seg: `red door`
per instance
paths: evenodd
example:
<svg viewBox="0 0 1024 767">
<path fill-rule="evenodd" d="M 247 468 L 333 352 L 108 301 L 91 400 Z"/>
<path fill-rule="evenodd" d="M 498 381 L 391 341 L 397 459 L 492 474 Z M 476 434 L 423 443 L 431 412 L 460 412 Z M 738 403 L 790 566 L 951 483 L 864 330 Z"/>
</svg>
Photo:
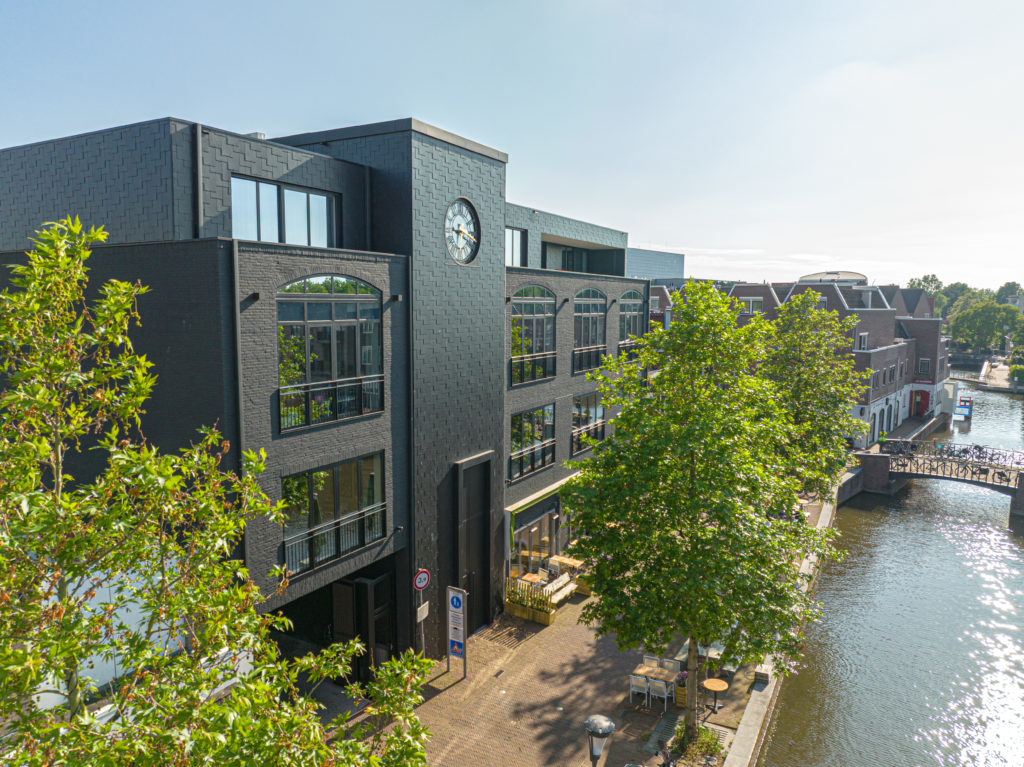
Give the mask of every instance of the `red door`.
<svg viewBox="0 0 1024 767">
<path fill-rule="evenodd" d="M 923 417 L 929 409 L 930 396 L 930 392 L 914 391 L 914 415 L 917 417 Z"/>
</svg>

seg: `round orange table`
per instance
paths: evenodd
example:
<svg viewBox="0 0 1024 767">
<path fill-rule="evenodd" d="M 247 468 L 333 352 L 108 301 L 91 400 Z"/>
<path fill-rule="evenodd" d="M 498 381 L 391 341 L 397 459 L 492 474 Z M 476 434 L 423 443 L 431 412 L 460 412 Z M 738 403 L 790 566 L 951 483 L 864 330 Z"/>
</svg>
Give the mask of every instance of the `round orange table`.
<svg viewBox="0 0 1024 767">
<path fill-rule="evenodd" d="M 728 688 L 728 683 L 724 680 L 716 678 L 711 678 L 703 680 L 702 685 L 706 691 L 710 691 L 714 693 L 714 701 L 713 712 L 717 713 L 718 706 L 717 699 L 718 692 L 725 692 Z"/>
</svg>

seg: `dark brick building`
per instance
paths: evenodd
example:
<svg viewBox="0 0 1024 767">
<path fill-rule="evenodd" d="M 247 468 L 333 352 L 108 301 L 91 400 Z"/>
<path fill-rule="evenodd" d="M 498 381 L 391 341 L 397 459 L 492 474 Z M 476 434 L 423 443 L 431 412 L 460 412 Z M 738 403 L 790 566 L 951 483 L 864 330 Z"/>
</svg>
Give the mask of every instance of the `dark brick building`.
<svg viewBox="0 0 1024 767">
<path fill-rule="evenodd" d="M 468 630 L 488 624 L 502 607 L 506 574 L 538 569 L 567 542 L 572 523 L 558 501 L 557 488 L 572 472 L 564 463 L 585 450 L 580 434 L 604 435 L 604 413 L 586 374 L 606 354 L 629 353 L 629 338 L 648 329 L 649 281 L 624 277 L 627 233 L 512 204 L 505 200 L 506 154 L 412 119 L 265 140 L 170 118 L 0 151 L 0 249 L 14 259 L 40 224 L 72 213 L 108 229 L 111 238 L 93 255 L 92 278 L 139 279 L 152 289 L 141 301 L 137 347 L 155 362 L 158 383 L 144 426 L 148 439 L 170 450 L 190 442 L 198 425 L 216 423 L 237 448 L 267 450 L 267 468 L 260 480 L 270 497 L 288 502 L 285 526 L 258 519 L 247 530 L 243 549 L 249 571 L 270 594 L 269 569 L 284 563 L 295 573 L 287 592 L 265 603 L 293 617 L 295 642 L 318 644 L 359 634 L 377 659 L 420 643 L 416 619 L 420 599 L 431 603 L 423 629 L 428 655 L 445 652 L 444 595 L 449 584 L 469 590 Z M 411 587 L 414 572 L 429 569 L 432 581 L 420 597 Z"/>
</svg>

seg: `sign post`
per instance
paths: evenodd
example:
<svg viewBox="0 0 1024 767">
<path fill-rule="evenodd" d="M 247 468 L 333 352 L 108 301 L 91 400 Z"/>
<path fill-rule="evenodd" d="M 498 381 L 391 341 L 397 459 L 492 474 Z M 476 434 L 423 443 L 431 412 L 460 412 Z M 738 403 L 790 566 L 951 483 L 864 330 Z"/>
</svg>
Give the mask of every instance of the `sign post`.
<svg viewBox="0 0 1024 767">
<path fill-rule="evenodd" d="M 426 656 L 424 622 L 428 615 L 429 603 L 423 603 L 423 592 L 429 584 L 431 578 L 428 569 L 420 569 L 415 573 L 413 584 L 415 589 L 419 595 L 418 599 L 417 620 L 420 626 L 421 644 L 421 653 Z"/>
<path fill-rule="evenodd" d="M 463 678 L 467 677 L 467 662 L 465 636 L 465 621 L 466 615 L 467 593 L 464 589 L 448 586 L 447 593 L 448 632 L 447 671 L 450 672 L 451 656 L 460 657 L 463 661 Z"/>
</svg>

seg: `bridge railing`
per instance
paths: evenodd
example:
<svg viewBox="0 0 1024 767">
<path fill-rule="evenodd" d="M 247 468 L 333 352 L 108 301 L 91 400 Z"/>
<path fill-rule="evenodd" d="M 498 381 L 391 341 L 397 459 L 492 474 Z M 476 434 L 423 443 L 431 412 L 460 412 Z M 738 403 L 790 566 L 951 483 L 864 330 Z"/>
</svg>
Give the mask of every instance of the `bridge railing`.
<svg viewBox="0 0 1024 767">
<path fill-rule="evenodd" d="M 881 452 L 890 455 L 890 471 L 946 477 L 1014 487 L 1018 484 L 1018 476 L 1024 469 L 1024 452 L 986 446 L 900 440 L 891 440 L 880 445 Z"/>
</svg>

